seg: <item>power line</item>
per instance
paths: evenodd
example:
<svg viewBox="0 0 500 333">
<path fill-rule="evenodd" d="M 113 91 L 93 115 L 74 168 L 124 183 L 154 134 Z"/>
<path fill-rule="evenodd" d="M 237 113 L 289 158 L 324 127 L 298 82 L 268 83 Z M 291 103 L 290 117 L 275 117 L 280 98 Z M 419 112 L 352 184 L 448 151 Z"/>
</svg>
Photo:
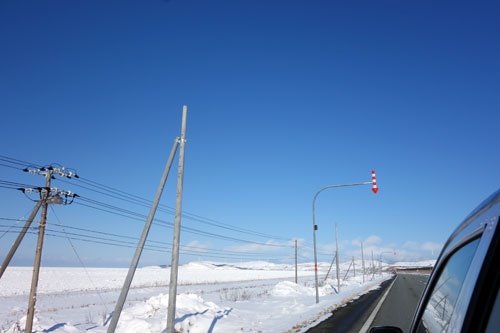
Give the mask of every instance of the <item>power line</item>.
<svg viewBox="0 0 500 333">
<path fill-rule="evenodd" d="M 46 230 L 52 232 L 55 234 L 60 234 L 64 233 L 76 237 L 80 237 L 93 240 L 97 240 L 116 243 L 116 245 L 127 244 L 136 244 L 138 238 L 136 237 L 128 236 L 100 231 L 76 227 L 66 226 L 62 226 L 55 224 L 50 224 L 50 221 L 46 221 L 51 225 Z M 235 252 L 233 251 L 229 251 L 213 249 L 208 249 L 203 247 L 199 247 L 191 245 L 184 245 L 183 249 L 192 249 L 202 251 L 208 251 L 223 254 L 230 254 Z M 147 243 L 154 247 L 165 246 L 171 246 L 171 243 L 157 240 L 147 240 Z M 22 229 L 22 226 L 16 226 L 0 224 L 0 228 L 8 228 L 4 233 L 13 233 L 12 229 Z M 249 244 L 275 247 L 282 248 L 289 248 L 286 246 L 281 246 L 272 244 L 249 242 Z M 61 228 L 75 231 L 76 232 L 60 231 L 53 228 Z M 21 221 L 23 220 L 18 220 L 6 218 L 0 218 L 0 220 L 10 220 Z M 244 253 L 238 256 L 245 255 Z M 159 244 L 157 245 L 151 245 L 153 244 Z"/>
<path fill-rule="evenodd" d="M 2 155 L 0 155 L 0 161 L 4 161 L 4 162 L 12 164 L 26 167 L 27 166 L 33 166 L 38 168 L 42 166 L 37 164 L 36 164 L 20 160 Z M 12 166 L 7 166 L 10 167 L 14 167 Z"/>
<path fill-rule="evenodd" d="M 79 198 L 89 202 L 91 204 L 85 204 L 75 201 L 75 204 L 77 204 L 85 206 L 128 218 L 140 221 L 143 221 L 146 216 L 142 214 L 117 207 L 94 200 L 81 197 Z M 182 226 L 182 230 L 193 234 L 224 240 L 239 242 L 258 245 L 264 246 L 275 247 L 288 248 L 292 245 L 281 245 L 264 243 L 233 237 L 223 235 L 205 231 L 190 227 Z M 168 226 L 169 228 L 173 226 L 172 222 L 165 221 L 157 219 L 155 219 L 153 224 L 158 225 Z M 99 206 L 106 207 L 102 208 L 94 206 L 92 204 Z M 117 209 L 117 212 L 112 211 Z"/>
<path fill-rule="evenodd" d="M 77 181 L 83 182 L 87 184 L 112 193 L 110 194 L 100 191 L 94 190 L 88 187 L 85 187 L 81 185 L 77 185 L 96 192 L 102 194 L 121 200 L 139 205 L 144 207 L 148 207 L 151 205 L 151 201 L 135 195 L 127 193 L 123 191 L 80 177 Z M 244 228 L 238 227 L 224 223 L 192 213 L 184 211 L 182 215 L 184 218 L 195 221 L 212 226 L 245 234 L 267 238 L 271 238 L 285 240 L 289 240 L 279 236 L 266 234 L 264 233 Z M 160 204 L 158 210 L 164 212 L 174 215 L 176 211 L 171 207 Z M 64 180 L 58 180 L 61 181 L 67 182 Z"/>
<path fill-rule="evenodd" d="M 46 228 L 46 236 L 56 238 L 72 240 L 117 247 L 135 249 L 138 238 L 132 238 L 136 241 L 127 241 L 110 238 L 93 236 L 56 230 L 52 228 Z M 254 258 L 265 258 L 269 260 L 278 258 L 276 254 L 270 255 L 246 253 L 242 253 L 212 249 L 208 249 L 191 246 L 183 246 L 181 249 L 181 254 L 186 255 L 192 255 L 216 258 Z M 168 249 L 169 243 L 162 243 L 166 246 L 154 245 L 149 243 L 156 243 L 160 244 L 163 242 L 148 240 L 144 249 L 146 250 L 164 253 L 172 253 Z M 35 235 L 38 233 L 34 230 L 30 230 L 25 233 Z M 12 230 L 0 230 L 6 233 L 15 233 Z M 4 225 L 0 225 L 0 228 L 7 227 Z M 124 237 L 129 238 L 126 236 L 119 236 Z M 289 256 L 285 255 L 283 258 Z"/>
<path fill-rule="evenodd" d="M 22 183 L 12 182 L 10 181 L 0 180 L 0 187 L 6 188 L 20 190 L 18 189 L 32 187 L 38 187 L 36 186 L 29 185 Z"/>
<path fill-rule="evenodd" d="M 78 196 L 78 201 L 72 203 L 101 211 L 143 222 L 147 215 L 142 214 L 105 203 L 100 202 L 96 200 L 86 198 L 86 197 Z M 189 233 L 222 240 L 251 244 L 270 247 L 288 248 L 292 245 L 286 245 L 272 244 L 253 241 L 235 237 L 232 237 L 205 231 L 190 227 L 182 226 L 181 229 Z M 156 219 L 154 221 L 154 225 L 166 226 L 170 228 L 173 226 L 172 222 Z M 79 202 L 81 201 L 86 202 L 86 203 Z"/>
<path fill-rule="evenodd" d="M 75 172 L 75 177 L 70 179 L 87 185 L 76 184 L 67 180 L 57 179 L 56 180 L 82 187 L 88 190 L 127 202 L 136 204 L 145 207 L 149 207 L 150 201 L 133 194 L 84 178 L 78 177 Z M 82 196 L 81 196 L 73 203 L 91 208 L 142 222 L 146 217 L 146 215 L 130 210 Z M 195 214 L 185 212 L 182 217 L 211 226 L 248 235 L 289 241 L 288 239 L 230 225 Z M 181 228 L 190 233 L 207 237 L 229 241 L 273 247 L 289 248 L 291 245 L 283 245 L 258 242 L 240 238 L 222 235 L 217 233 L 209 232 L 194 228 L 185 226 Z M 0 156 L 0 159 L 16 165 L 23 166 L 27 165 L 34 166 L 38 166 L 35 164 L 2 156 Z M 154 221 L 156 225 L 168 226 L 170 229 L 174 223 L 156 218 Z M 160 205 L 160 211 L 166 212 L 170 214 L 174 214 L 174 210 L 168 206 Z M 4 185 L 10 188 L 26 185 L 24 184 L 4 181 Z"/>
<path fill-rule="evenodd" d="M 87 197 L 79 197 L 79 199 L 83 201 L 88 202 L 88 205 L 75 200 L 75 204 L 77 204 L 85 206 L 128 218 L 140 221 L 143 221 L 146 215 L 135 212 L 128 210 L 115 206 L 100 202 L 96 200 L 85 198 Z M 258 242 L 243 239 L 234 237 L 226 236 L 193 228 L 192 227 L 182 226 L 182 230 L 190 233 L 204 236 L 219 239 L 240 242 L 273 247 L 277 247 L 288 248 L 292 245 L 281 245 Z M 164 221 L 156 218 L 154 224 L 158 225 L 162 225 L 172 227 L 173 223 L 172 222 Z"/>
<path fill-rule="evenodd" d="M 103 304 L 106 311 L 107 312 L 108 310 L 106 304 L 101 294 L 96 287 L 96 286 L 89 273 L 86 266 L 83 261 L 76 248 L 71 239 L 66 235 L 67 240 L 81 265 L 83 267 L 87 277 L 90 282 L 94 288 L 97 292 L 98 296 L 100 299 L 102 306 Z M 64 226 L 60 221 L 55 211 L 51 205 L 51 210 L 54 215 L 58 221 L 59 222 L 59 226 L 61 226 L 64 233 L 66 233 Z"/>
<path fill-rule="evenodd" d="M 116 199 L 146 207 L 151 206 L 151 201 L 141 197 L 97 182 L 89 179 L 77 176 L 71 180 L 75 179 L 79 182 L 86 184 L 87 186 L 70 182 L 64 179 L 55 179 L 59 181 L 72 184 L 100 194 L 106 195 Z M 185 211 L 182 214 L 183 218 L 189 219 L 195 221 L 223 229 L 238 232 L 244 234 L 266 238 L 289 240 L 280 236 L 267 234 L 257 231 L 239 227 L 218 221 L 192 213 Z M 36 164 L 0 155 L 0 160 L 7 161 L 14 164 L 22 166 L 40 166 Z M 159 210 L 174 215 L 176 211 L 171 207 L 160 204 L 159 206 Z M 94 187 L 98 189 L 90 188 Z"/>
</svg>

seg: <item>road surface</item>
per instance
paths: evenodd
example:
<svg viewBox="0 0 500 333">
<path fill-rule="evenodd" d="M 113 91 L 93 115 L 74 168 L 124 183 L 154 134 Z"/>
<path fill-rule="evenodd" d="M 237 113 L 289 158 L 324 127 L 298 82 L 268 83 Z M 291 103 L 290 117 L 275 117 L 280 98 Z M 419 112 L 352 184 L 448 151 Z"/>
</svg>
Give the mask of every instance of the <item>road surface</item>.
<svg viewBox="0 0 500 333">
<path fill-rule="evenodd" d="M 376 315 L 374 320 L 371 326 L 381 326 L 386 325 L 399 327 L 405 332 L 409 331 L 414 314 L 424 288 L 429 276 L 427 275 L 405 274 L 398 274 L 396 279 L 391 289 Z"/>
<path fill-rule="evenodd" d="M 334 311 L 331 317 L 314 327 L 309 329 L 306 333 L 357 333 L 366 332 L 370 327 L 375 326 L 389 325 L 401 327 L 405 333 L 408 331 L 417 305 L 426 283 L 428 276 L 424 275 L 398 274 L 394 280 L 390 280 L 383 283 L 381 288 L 370 292 L 345 306 Z M 388 292 L 382 304 L 382 300 L 387 290 Z"/>
</svg>

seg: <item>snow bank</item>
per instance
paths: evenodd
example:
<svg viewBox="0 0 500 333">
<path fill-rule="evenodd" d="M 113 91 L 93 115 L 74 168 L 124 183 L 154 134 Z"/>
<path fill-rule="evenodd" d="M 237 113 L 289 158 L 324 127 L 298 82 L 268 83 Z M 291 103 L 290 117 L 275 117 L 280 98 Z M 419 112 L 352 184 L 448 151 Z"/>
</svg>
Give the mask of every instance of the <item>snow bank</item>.
<svg viewBox="0 0 500 333">
<path fill-rule="evenodd" d="M 197 262 L 179 267 L 179 280 L 183 283 L 176 298 L 176 310 L 175 327 L 177 331 L 194 333 L 203 332 L 279 332 L 288 331 L 294 327 L 294 332 L 298 332 L 325 318 L 335 307 L 340 306 L 376 287 L 391 275 L 366 276 L 366 283 L 360 275 L 342 281 L 340 293 L 336 289 L 336 280 L 328 280 L 319 287 L 320 303 L 315 303 L 314 273 L 306 264 L 299 269 L 299 283 L 294 283 L 295 269 L 290 266 L 256 262 L 236 265 L 207 262 Z M 39 332 L 71 333 L 78 332 L 106 332 L 120 289 L 127 273 L 127 269 L 42 268 L 35 316 L 34 331 Z M 166 327 L 168 304 L 168 286 L 169 268 L 145 267 L 138 270 L 132 284 L 134 288 L 130 293 L 119 320 L 116 332 L 124 333 L 141 332 L 163 332 Z M 31 268 L 9 267 L 0 284 L 0 319 L 0 331 L 7 333 L 21 332 L 24 328 L 31 274 Z M 319 275 L 324 278 L 326 270 L 320 270 Z"/>
</svg>

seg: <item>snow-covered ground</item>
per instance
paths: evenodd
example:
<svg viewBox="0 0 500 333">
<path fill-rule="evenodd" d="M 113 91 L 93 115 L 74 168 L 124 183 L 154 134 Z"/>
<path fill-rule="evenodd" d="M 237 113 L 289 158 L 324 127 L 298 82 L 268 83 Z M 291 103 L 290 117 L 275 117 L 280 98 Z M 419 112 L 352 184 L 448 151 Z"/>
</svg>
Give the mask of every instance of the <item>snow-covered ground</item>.
<svg viewBox="0 0 500 333">
<path fill-rule="evenodd" d="M 253 262 L 237 264 L 229 264 L 209 262 L 194 262 L 179 267 L 175 328 L 180 332 L 302 332 L 330 315 L 331 310 L 346 303 L 364 293 L 379 286 L 381 282 L 392 276 L 386 273 L 367 274 L 363 277 L 359 269 L 355 272 L 349 264 L 341 265 L 341 277 L 340 292 L 336 292 L 337 282 L 330 271 L 330 278 L 325 280 L 329 264 L 319 264 L 320 302 L 316 304 L 313 266 L 309 264 L 298 265 L 298 284 L 295 283 L 295 266 L 279 265 L 263 262 Z M 105 332 L 128 270 L 121 268 L 60 268 L 42 267 L 38 287 L 34 326 L 35 332 Z M 116 332 L 164 332 L 166 328 L 170 269 L 158 267 L 146 267 L 137 269 Z M 0 281 L 0 332 L 24 332 L 32 272 L 30 267 L 8 267 Z"/>
</svg>

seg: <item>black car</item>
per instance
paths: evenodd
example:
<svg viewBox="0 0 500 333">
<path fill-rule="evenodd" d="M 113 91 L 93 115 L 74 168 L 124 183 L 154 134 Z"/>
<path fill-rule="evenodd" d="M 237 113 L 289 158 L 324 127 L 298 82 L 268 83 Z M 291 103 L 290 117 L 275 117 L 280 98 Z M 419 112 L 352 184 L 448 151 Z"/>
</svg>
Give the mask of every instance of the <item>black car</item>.
<svg viewBox="0 0 500 333">
<path fill-rule="evenodd" d="M 414 317 L 410 332 L 479 332 L 496 333 L 500 332 L 500 302 L 499 297 L 500 275 L 500 226 L 498 228 L 500 212 L 500 190 L 498 190 L 475 209 L 458 227 L 447 240 L 428 281 Z M 374 327 L 370 329 L 371 333 L 403 332 L 398 327 L 384 327 Z"/>
</svg>

